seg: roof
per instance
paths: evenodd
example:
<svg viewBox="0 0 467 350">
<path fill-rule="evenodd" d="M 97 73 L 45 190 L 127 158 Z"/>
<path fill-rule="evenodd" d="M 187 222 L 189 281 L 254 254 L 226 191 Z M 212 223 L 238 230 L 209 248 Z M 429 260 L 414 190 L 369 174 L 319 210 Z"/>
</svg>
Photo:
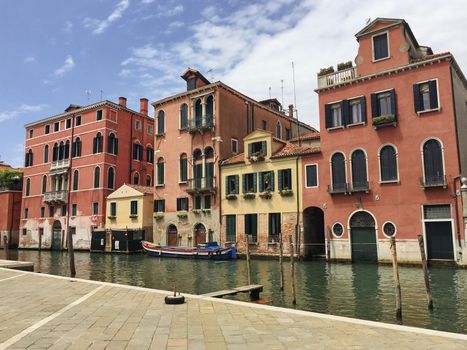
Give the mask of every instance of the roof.
<svg viewBox="0 0 467 350">
<path fill-rule="evenodd" d="M 205 82 L 206 84 L 210 84 L 210 81 L 202 75 L 199 71 L 192 68 L 188 68 L 181 76 L 184 80 L 188 80 L 189 79 L 193 76 L 195 76 L 199 78 Z"/>
<path fill-rule="evenodd" d="M 290 142 L 294 142 L 299 140 L 303 141 L 307 140 L 311 140 L 320 139 L 320 133 L 318 132 L 310 132 L 296 137 L 289 140 Z"/>
<path fill-rule="evenodd" d="M 145 186 L 130 184 L 125 184 L 128 186 L 144 194 L 154 194 L 154 187 Z"/>
<path fill-rule="evenodd" d="M 369 31 L 376 23 L 381 22 L 390 22 L 385 28 L 396 26 L 402 24 L 407 31 L 408 34 L 417 48 L 419 45 L 410 27 L 407 22 L 403 19 L 395 18 L 390 18 L 378 17 L 372 21 L 365 26 L 362 30 L 355 34 L 355 36 L 357 40 L 362 36 L 366 35 L 372 32 L 373 31 Z M 383 29 L 384 28 L 381 28 L 376 31 L 379 31 Z"/>
</svg>

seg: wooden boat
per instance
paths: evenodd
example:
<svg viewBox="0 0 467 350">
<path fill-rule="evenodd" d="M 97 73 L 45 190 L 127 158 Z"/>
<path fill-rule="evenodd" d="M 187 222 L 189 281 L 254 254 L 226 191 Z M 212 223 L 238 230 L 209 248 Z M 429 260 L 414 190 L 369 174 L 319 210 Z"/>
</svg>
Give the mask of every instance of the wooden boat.
<svg viewBox="0 0 467 350">
<path fill-rule="evenodd" d="M 235 246 L 227 247 L 222 247 L 217 244 L 217 242 L 208 242 L 199 244 L 195 247 L 162 246 L 147 241 L 143 241 L 142 244 L 144 250 L 149 256 L 163 257 L 184 258 L 201 259 L 224 260 L 229 260 L 236 259 L 236 250 Z"/>
</svg>

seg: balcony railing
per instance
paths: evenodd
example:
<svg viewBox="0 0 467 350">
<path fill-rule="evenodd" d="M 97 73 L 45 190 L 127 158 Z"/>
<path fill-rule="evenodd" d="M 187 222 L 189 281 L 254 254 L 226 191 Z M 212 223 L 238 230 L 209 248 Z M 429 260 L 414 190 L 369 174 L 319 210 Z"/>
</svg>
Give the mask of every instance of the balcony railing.
<svg viewBox="0 0 467 350">
<path fill-rule="evenodd" d="M 335 86 L 336 85 L 353 80 L 357 77 L 357 67 L 352 67 L 347 69 L 346 69 L 335 72 L 320 76 L 318 76 L 318 89 Z"/>
<path fill-rule="evenodd" d="M 347 183 L 342 183 L 340 184 L 332 184 L 328 185 L 328 193 L 331 194 L 346 194 L 348 191 L 349 193 L 348 189 L 349 187 Z"/>
<path fill-rule="evenodd" d="M 57 204 L 66 204 L 68 200 L 68 191 L 66 190 L 59 190 L 61 191 L 56 191 L 46 192 L 44 195 L 44 203 Z"/>
<path fill-rule="evenodd" d="M 444 175 L 435 175 L 433 176 L 429 176 L 421 177 L 420 179 L 420 183 L 422 187 L 423 188 L 440 187 L 447 188 L 447 177 Z"/>
<path fill-rule="evenodd" d="M 70 159 L 63 159 L 61 160 L 54 161 L 51 163 L 50 172 L 53 173 L 58 173 L 67 171 L 70 165 Z"/>
<path fill-rule="evenodd" d="M 370 190 L 370 185 L 368 181 L 359 181 L 357 182 L 352 182 L 350 185 L 350 192 L 364 192 L 368 193 Z"/>
<path fill-rule="evenodd" d="M 206 130 L 212 129 L 214 126 L 213 116 L 204 116 L 202 117 L 194 118 L 189 120 L 187 128 L 190 132 Z"/>
<path fill-rule="evenodd" d="M 201 177 L 199 178 L 189 179 L 188 182 L 188 187 L 186 191 L 190 193 L 214 192 L 215 192 L 215 177 Z"/>
</svg>

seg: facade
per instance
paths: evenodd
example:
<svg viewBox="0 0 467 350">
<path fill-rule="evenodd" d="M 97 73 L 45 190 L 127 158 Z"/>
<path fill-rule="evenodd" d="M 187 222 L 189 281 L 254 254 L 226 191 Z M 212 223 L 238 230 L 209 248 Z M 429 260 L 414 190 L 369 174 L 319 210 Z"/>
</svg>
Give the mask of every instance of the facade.
<svg viewBox="0 0 467 350">
<path fill-rule="evenodd" d="M 19 241 L 19 226 L 21 209 L 22 191 L 22 171 L 14 168 L 0 161 L 0 248 L 4 248 L 4 238 L 7 237 L 10 248 L 17 248 Z"/>
<path fill-rule="evenodd" d="M 433 54 L 431 48 L 419 45 L 407 23 L 403 20 L 379 18 L 369 24 L 356 35 L 359 46 L 355 67 L 342 65 L 337 72 L 323 71 L 318 76 L 319 111 L 321 128 L 320 137 L 322 159 L 315 155 L 305 156 L 303 160 L 304 178 L 315 163 L 318 168 L 318 187 L 313 188 L 303 184 L 304 223 L 310 210 L 324 217 L 325 236 L 314 237 L 304 225 L 303 240 L 329 241 L 331 259 L 350 260 L 391 261 L 390 238 L 396 237 L 399 262 L 417 263 L 421 260 L 417 237 L 420 233 L 424 236 L 425 249 L 430 260 L 454 261 L 460 264 L 467 264 L 459 178 L 466 175 L 467 137 L 467 82 L 451 53 Z"/>
<path fill-rule="evenodd" d="M 66 243 L 65 235 L 68 228 L 72 231 L 74 248 L 79 249 L 90 249 L 92 232 L 104 229 L 106 213 L 105 198 L 117 188 L 127 182 L 152 186 L 154 122 L 148 115 L 148 99 L 140 99 L 140 113 L 126 107 L 126 98 L 121 97 L 118 104 L 110 101 L 104 101 L 85 106 L 70 105 L 63 113 L 34 122 L 26 125 L 25 164 L 19 247 L 25 248 L 37 248 L 40 244 L 42 248 L 63 249 Z"/>
<path fill-rule="evenodd" d="M 277 139 L 269 131 L 257 130 L 248 135 L 243 139 L 245 152 L 237 155 L 223 162 L 221 166 L 221 197 L 223 242 L 230 243 L 237 243 L 239 251 L 243 252 L 245 248 L 245 234 L 249 235 L 249 248 L 252 255 L 279 255 L 280 233 L 284 243 L 284 252 L 289 250 L 289 235 L 296 241 L 297 227 L 302 226 L 302 203 L 301 186 L 302 180 L 302 167 L 301 156 L 308 154 L 315 154 L 321 151 L 316 147 L 302 147 Z"/>
<path fill-rule="evenodd" d="M 211 240 L 220 241 L 220 194 L 219 161 L 243 152 L 243 137 L 258 128 L 270 131 L 281 139 L 289 139 L 295 137 L 300 129 L 302 133 L 316 131 L 283 112 L 278 100 L 272 99 L 259 103 L 220 82 L 211 83 L 195 69 L 189 69 L 181 76 L 187 82 L 187 91 L 154 102 L 156 127 L 155 142 L 155 163 L 154 242 L 162 244 L 193 246 L 200 242 Z"/>
</svg>

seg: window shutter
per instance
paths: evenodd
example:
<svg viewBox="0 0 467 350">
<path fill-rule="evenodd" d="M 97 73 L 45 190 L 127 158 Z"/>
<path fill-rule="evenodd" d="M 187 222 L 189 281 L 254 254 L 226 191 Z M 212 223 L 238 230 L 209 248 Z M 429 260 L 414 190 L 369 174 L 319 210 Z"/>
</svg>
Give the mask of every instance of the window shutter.
<svg viewBox="0 0 467 350">
<path fill-rule="evenodd" d="M 118 155 L 118 138 L 115 138 L 114 141 L 114 154 L 117 155 Z"/>
<path fill-rule="evenodd" d="M 246 176 L 244 173 L 242 176 L 242 193 L 245 193 L 246 191 Z"/>
<path fill-rule="evenodd" d="M 326 104 L 325 105 L 325 126 L 326 128 L 330 128 L 334 125 L 332 125 L 331 106 L 327 104 Z"/>
<path fill-rule="evenodd" d="M 248 156 L 251 156 L 252 152 L 252 143 L 248 144 Z"/>
<path fill-rule="evenodd" d="M 237 175 L 235 175 L 235 193 L 238 194 L 239 192 L 239 176 Z"/>
<path fill-rule="evenodd" d="M 367 121 L 367 116 L 366 101 L 366 97 L 364 96 L 363 95 L 360 99 L 361 109 L 362 116 L 362 120 L 365 124 Z"/>
<path fill-rule="evenodd" d="M 391 103 L 391 111 L 392 113 L 396 118 L 397 121 L 397 107 L 396 100 L 395 89 L 393 89 L 390 91 Z"/>
<path fill-rule="evenodd" d="M 379 116 L 378 105 L 377 94 L 371 94 L 371 102 L 372 114 L 372 118 Z"/>
<path fill-rule="evenodd" d="M 420 112 L 418 111 L 422 110 L 421 104 L 420 85 L 418 84 L 414 84 L 413 86 L 413 90 L 414 106 L 415 112 Z"/>
<path fill-rule="evenodd" d="M 261 172 L 259 174 L 259 192 L 263 192 L 264 190 L 264 184 L 263 182 L 264 174 L 265 173 Z"/>
<path fill-rule="evenodd" d="M 257 192 L 257 173 L 253 173 L 253 192 Z"/>
<path fill-rule="evenodd" d="M 265 156 L 267 153 L 267 143 L 266 141 L 262 141 L 261 144 L 262 151 L 264 154 Z"/>
<path fill-rule="evenodd" d="M 430 103 L 430 108 L 433 109 L 438 108 L 438 100 L 437 85 L 437 81 L 435 80 L 429 81 L 429 85 Z"/>
<path fill-rule="evenodd" d="M 73 142 L 72 145 L 72 155 L 71 153 L 72 158 L 75 157 L 76 157 L 76 142 Z"/>
<path fill-rule="evenodd" d="M 93 154 L 97 153 L 97 139 L 95 138 L 93 138 Z"/>
<path fill-rule="evenodd" d="M 229 176 L 228 176 L 226 177 L 225 178 L 225 193 L 226 195 L 230 194 L 229 187 Z"/>
<path fill-rule="evenodd" d="M 278 189 L 280 192 L 283 188 L 282 177 L 283 179 L 283 170 L 279 170 L 278 173 Z"/>
<path fill-rule="evenodd" d="M 274 171 L 270 171 L 270 185 L 271 191 L 274 191 Z"/>
<path fill-rule="evenodd" d="M 349 104 L 348 100 L 343 100 L 341 103 L 341 111 L 342 125 L 344 126 L 350 123 L 349 109 Z"/>
</svg>

